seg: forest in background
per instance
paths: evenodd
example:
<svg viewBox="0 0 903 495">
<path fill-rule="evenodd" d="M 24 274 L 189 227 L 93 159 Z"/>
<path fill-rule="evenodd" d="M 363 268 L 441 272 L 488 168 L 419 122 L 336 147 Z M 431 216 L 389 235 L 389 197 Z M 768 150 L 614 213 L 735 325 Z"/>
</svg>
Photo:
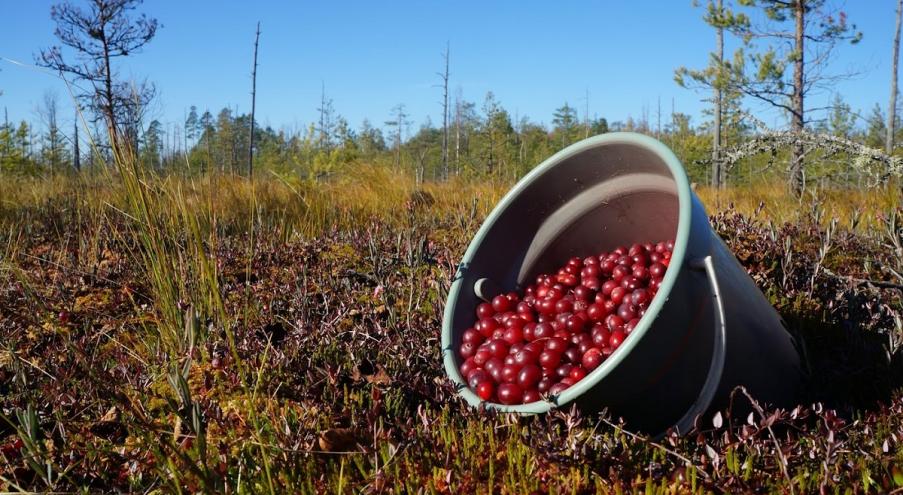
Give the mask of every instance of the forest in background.
<svg viewBox="0 0 903 495">
<path fill-rule="evenodd" d="M 788 178 L 823 187 L 859 187 L 900 175 L 900 164 L 889 157 L 897 153 L 901 130 L 896 101 L 896 64 L 899 33 L 893 43 L 894 70 L 890 106 L 875 105 L 864 115 L 850 107 L 837 92 L 826 109 L 809 109 L 803 99 L 852 74 L 832 72 L 830 55 L 839 43 L 855 43 L 863 36 L 840 9 L 826 1 L 786 2 L 779 1 L 737 2 L 709 1 L 700 11 L 717 39 L 709 66 L 699 69 L 675 68 L 676 83 L 703 96 L 712 104 L 699 122 L 673 108 L 675 103 L 658 101 L 654 109 L 643 107 L 637 116 L 611 122 L 565 100 L 545 125 L 513 113 L 489 91 L 481 101 L 469 101 L 450 87 L 450 46 L 446 46 L 439 63 L 437 92 L 441 92 L 441 114 L 437 121 L 412 122 L 403 103 L 391 107 L 388 118 L 353 124 L 340 115 L 324 85 L 317 108 L 318 119 L 294 130 L 261 127 L 253 115 L 227 107 L 219 109 L 186 108 L 184 122 L 174 124 L 146 118 L 145 111 L 155 97 L 153 83 L 115 80 L 106 86 L 106 74 L 116 75 L 115 60 L 103 59 L 103 50 L 120 49 L 122 57 L 132 56 L 157 35 L 155 19 L 133 13 L 141 2 L 96 0 L 84 12 L 76 5 L 60 4 L 52 12 L 64 50 L 55 46 L 36 54 L 36 62 L 89 89 L 72 91 L 82 108 L 72 129 L 60 128 L 59 95 L 47 92 L 32 121 L 0 121 L 0 171 L 5 174 L 39 176 L 94 170 L 111 161 L 109 130 L 121 135 L 142 166 L 159 172 L 248 174 L 252 158 L 257 169 L 319 182 L 339 173 L 352 173 L 359 164 L 381 164 L 415 177 L 417 181 L 445 180 L 451 176 L 515 181 L 551 154 L 582 138 L 613 131 L 635 131 L 659 138 L 679 156 L 693 182 L 717 186 Z M 748 108 L 755 101 L 783 111 L 791 135 L 809 134 L 810 140 L 761 139 L 770 132 Z M 93 38 L 83 29 L 114 12 L 136 36 L 116 47 L 112 30 L 108 42 Z M 724 54 L 724 36 L 733 36 L 744 43 L 731 57 Z M 844 144 L 825 150 L 820 136 L 829 136 Z M 878 161 L 878 168 L 864 163 Z"/>
</svg>

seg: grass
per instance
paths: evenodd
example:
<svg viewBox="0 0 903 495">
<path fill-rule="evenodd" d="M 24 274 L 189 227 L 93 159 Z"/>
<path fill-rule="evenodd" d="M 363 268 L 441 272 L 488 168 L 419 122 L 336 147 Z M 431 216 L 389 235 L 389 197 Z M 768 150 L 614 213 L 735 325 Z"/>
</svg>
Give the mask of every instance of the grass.
<svg viewBox="0 0 903 495">
<path fill-rule="evenodd" d="M 769 491 L 888 491 L 903 486 L 903 422 L 900 291 L 874 285 L 902 283 L 903 255 L 893 247 L 903 236 L 895 222 L 900 198 L 896 187 L 867 191 L 819 191 L 799 201 L 786 197 L 780 184 L 716 191 L 698 190 L 716 227 L 790 325 L 804 336 L 812 368 L 808 395 L 797 409 L 735 418 L 726 410 L 722 427 L 704 417 L 695 433 L 654 442 L 621 428 L 617 419 L 562 410 L 542 417 L 519 418 L 473 411 L 457 400 L 441 369 L 438 342 L 441 312 L 457 258 L 508 185 L 464 182 L 423 185 L 379 167 L 360 166 L 353 172 L 319 184 L 268 174 L 249 181 L 227 176 L 156 176 L 123 162 L 114 170 L 89 176 L 0 180 L 0 490 L 97 490 L 240 493 L 331 492 L 526 493 Z"/>
</svg>

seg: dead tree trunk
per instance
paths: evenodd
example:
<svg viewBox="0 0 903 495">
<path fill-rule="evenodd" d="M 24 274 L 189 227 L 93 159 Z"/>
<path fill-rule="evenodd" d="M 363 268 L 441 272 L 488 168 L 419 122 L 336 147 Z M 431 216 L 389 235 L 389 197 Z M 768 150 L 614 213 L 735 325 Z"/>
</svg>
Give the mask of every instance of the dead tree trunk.
<svg viewBox="0 0 903 495">
<path fill-rule="evenodd" d="M 258 47 L 260 31 L 260 23 L 258 20 L 255 39 L 253 64 L 252 71 L 252 102 L 250 118 L 249 144 L 248 151 L 248 174 L 249 180 L 252 176 L 253 170 L 254 146 L 255 116 L 256 104 L 256 84 L 257 62 Z"/>
<path fill-rule="evenodd" d="M 78 110 L 76 109 L 74 124 L 74 133 L 73 142 L 74 146 L 73 153 L 73 165 L 76 171 L 80 171 L 80 149 L 78 127 Z"/>
<path fill-rule="evenodd" d="M 449 46 L 447 42 L 446 49 L 444 55 L 445 66 L 444 73 L 440 74 L 443 81 L 443 130 L 442 153 L 442 175 L 443 179 L 447 179 L 449 175 L 448 154 L 449 131 L 448 127 L 449 105 L 448 83 L 449 79 Z"/>
<path fill-rule="evenodd" d="M 899 50 L 901 27 L 901 16 L 903 16 L 903 0 L 898 0 L 896 15 L 896 27 L 893 48 L 893 55 L 891 80 L 890 99 L 888 111 L 888 119 L 886 129 L 886 137 L 885 150 L 888 155 L 893 153 L 894 144 L 896 100 L 897 94 L 897 77 Z"/>
</svg>

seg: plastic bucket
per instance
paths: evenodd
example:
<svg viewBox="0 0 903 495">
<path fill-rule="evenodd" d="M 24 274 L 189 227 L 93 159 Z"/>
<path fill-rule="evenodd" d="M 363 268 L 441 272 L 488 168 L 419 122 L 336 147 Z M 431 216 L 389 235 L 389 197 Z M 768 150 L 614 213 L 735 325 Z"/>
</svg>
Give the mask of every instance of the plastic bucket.
<svg viewBox="0 0 903 495">
<path fill-rule="evenodd" d="M 787 405 L 796 398 L 802 377 L 798 350 L 784 323 L 710 225 L 701 202 L 692 191 L 681 163 L 667 147 L 653 138 L 633 133 L 610 133 L 582 140 L 547 159 L 513 187 L 486 219 L 466 251 L 452 283 L 443 319 L 441 344 L 446 372 L 468 404 L 530 415 L 576 404 L 584 413 L 608 409 L 614 416 L 624 418 L 629 427 L 658 434 L 673 426 L 680 433 L 688 432 L 697 416 L 716 406 L 724 405 L 735 386 L 743 385 L 755 398 L 770 404 Z M 658 292 L 641 321 L 618 349 L 582 380 L 560 394 L 532 403 L 510 406 L 483 402 L 469 389 L 459 371 L 461 361 L 457 354 L 463 331 L 474 323 L 476 305 L 501 291 L 521 290 L 540 273 L 549 273 L 573 256 L 585 256 L 636 242 L 652 242 L 675 239 L 672 258 Z"/>
</svg>

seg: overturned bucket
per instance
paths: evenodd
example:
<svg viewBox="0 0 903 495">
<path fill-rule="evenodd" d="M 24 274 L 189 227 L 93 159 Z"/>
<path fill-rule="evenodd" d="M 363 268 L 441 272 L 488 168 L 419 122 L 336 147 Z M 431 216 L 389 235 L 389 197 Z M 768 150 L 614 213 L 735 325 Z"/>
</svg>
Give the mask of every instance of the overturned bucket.
<svg viewBox="0 0 903 495">
<path fill-rule="evenodd" d="M 657 434 L 672 426 L 681 434 L 690 430 L 696 417 L 713 407 L 724 407 L 733 388 L 742 385 L 757 399 L 769 404 L 789 404 L 797 395 L 802 378 L 798 349 L 784 323 L 710 225 L 701 202 L 691 190 L 684 169 L 673 153 L 659 141 L 636 133 L 609 133 L 580 141 L 549 158 L 516 184 L 489 215 L 466 251 L 451 286 L 444 315 L 441 342 L 446 371 L 468 404 L 524 414 L 542 413 L 573 404 L 586 413 L 608 408 L 613 415 L 624 418 L 629 427 Z M 674 238 L 673 256 L 654 300 L 629 337 L 601 365 L 559 395 L 517 406 L 483 402 L 468 386 L 458 370 L 462 362 L 455 351 L 460 346 L 463 331 L 473 324 L 476 306 L 501 291 L 520 290 L 541 273 L 548 272 L 572 258 L 610 250 L 617 246 Z"/>
</svg>

